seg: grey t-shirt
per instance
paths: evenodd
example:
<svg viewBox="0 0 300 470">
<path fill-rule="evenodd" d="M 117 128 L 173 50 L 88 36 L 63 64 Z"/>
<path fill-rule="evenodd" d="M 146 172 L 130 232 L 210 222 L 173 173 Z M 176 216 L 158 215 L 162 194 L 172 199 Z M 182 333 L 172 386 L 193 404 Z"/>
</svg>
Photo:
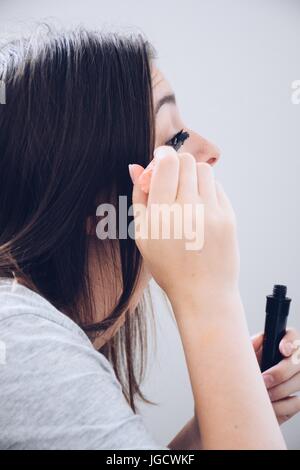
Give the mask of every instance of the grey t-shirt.
<svg viewBox="0 0 300 470">
<path fill-rule="evenodd" d="M 10 280 L 1 279 L 0 285 L 0 449 L 168 449 L 155 443 L 145 426 L 140 415 L 133 413 L 122 392 L 121 386 L 116 377 L 112 366 L 105 356 L 94 349 L 88 337 L 78 325 L 51 305 L 47 300 L 25 287 Z"/>
</svg>

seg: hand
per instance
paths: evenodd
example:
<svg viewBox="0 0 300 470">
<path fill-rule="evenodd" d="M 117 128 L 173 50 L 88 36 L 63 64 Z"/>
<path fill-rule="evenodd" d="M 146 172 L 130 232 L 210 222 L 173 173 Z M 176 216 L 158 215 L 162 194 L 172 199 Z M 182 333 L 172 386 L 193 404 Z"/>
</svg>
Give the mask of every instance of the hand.
<svg viewBox="0 0 300 470">
<path fill-rule="evenodd" d="M 183 302 L 192 296 L 213 295 L 237 290 L 239 263 L 239 256 L 236 235 L 235 217 L 230 203 L 219 183 L 214 180 L 211 166 L 206 163 L 197 163 L 192 155 L 187 153 L 178 153 L 169 146 L 158 147 L 159 153 L 155 155 L 156 162 L 154 167 L 148 195 L 139 184 L 139 179 L 144 169 L 137 165 L 132 165 L 130 171 L 134 181 L 133 196 L 134 208 L 141 205 L 145 210 L 142 215 L 135 212 L 135 225 L 143 226 L 148 236 L 143 238 L 135 233 L 137 245 L 154 279 L 167 294 L 171 300 L 180 297 Z M 196 251 L 186 248 L 191 239 L 186 237 L 185 229 L 186 225 L 181 227 L 182 236 L 178 238 L 174 237 L 174 223 L 171 216 L 171 227 L 169 239 L 163 238 L 161 234 L 161 221 L 157 222 L 151 216 L 152 207 L 162 204 L 171 208 L 177 205 L 185 216 L 185 205 L 189 204 L 192 209 L 187 218 L 183 217 L 185 224 L 188 219 L 188 227 L 197 227 L 197 232 L 204 231 L 204 244 Z M 196 217 L 196 206 L 204 206 L 204 216 L 199 227 L 199 221 Z M 150 236 L 153 225 L 158 231 L 159 235 L 156 239 Z"/>
<path fill-rule="evenodd" d="M 295 340 L 300 345 L 300 334 L 293 328 L 287 330 L 286 334 L 282 340 L 279 347 L 282 354 L 285 358 L 278 364 L 263 373 L 263 377 L 270 376 L 274 376 L 274 381 L 270 384 L 266 378 L 266 386 L 268 390 L 275 414 L 280 425 L 288 420 L 300 411 L 300 397 L 296 396 L 289 396 L 300 391 L 300 359 L 298 365 L 294 365 L 291 360 L 291 357 L 295 351 L 290 345 L 286 346 L 287 343 L 293 345 Z M 252 337 L 252 343 L 259 363 L 261 362 L 263 339 L 262 333 Z M 201 449 L 201 439 L 200 430 L 197 422 L 195 406 L 194 408 L 194 434 L 195 438 L 199 443 Z M 297 356 L 300 358 L 300 354 Z"/>
<path fill-rule="evenodd" d="M 300 397 L 294 394 L 300 391 L 300 360 L 297 360 L 298 364 L 293 363 L 292 358 L 296 348 L 294 345 L 300 344 L 300 334 L 294 329 L 289 329 L 280 343 L 279 347 L 281 354 L 285 357 L 279 363 L 263 373 L 263 377 L 279 424 L 282 424 L 300 411 Z M 263 338 L 263 333 L 252 338 L 252 342 L 259 364 L 261 360 Z M 300 359 L 300 353 L 297 357 Z"/>
</svg>

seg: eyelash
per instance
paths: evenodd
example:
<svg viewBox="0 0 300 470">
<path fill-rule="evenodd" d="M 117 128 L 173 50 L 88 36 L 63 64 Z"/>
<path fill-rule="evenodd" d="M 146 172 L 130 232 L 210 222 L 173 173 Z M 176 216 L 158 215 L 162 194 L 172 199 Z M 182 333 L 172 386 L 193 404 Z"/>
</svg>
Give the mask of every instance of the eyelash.
<svg viewBox="0 0 300 470">
<path fill-rule="evenodd" d="M 169 145 L 173 147 L 176 151 L 178 151 L 185 141 L 187 139 L 190 137 L 189 133 L 185 131 L 183 129 L 175 135 L 170 140 L 165 143 L 165 145 Z"/>
</svg>

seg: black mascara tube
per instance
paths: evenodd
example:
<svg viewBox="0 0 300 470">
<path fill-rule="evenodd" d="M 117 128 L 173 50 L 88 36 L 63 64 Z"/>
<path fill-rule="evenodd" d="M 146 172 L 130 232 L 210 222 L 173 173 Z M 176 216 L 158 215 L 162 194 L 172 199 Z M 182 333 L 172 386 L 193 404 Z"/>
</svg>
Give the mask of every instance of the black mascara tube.
<svg viewBox="0 0 300 470">
<path fill-rule="evenodd" d="M 286 332 L 287 321 L 291 299 L 286 297 L 287 289 L 285 285 L 274 285 L 273 294 L 267 296 L 266 307 L 266 313 L 264 334 L 261 367 L 262 372 L 277 364 L 283 358 L 279 350 L 279 345 Z"/>
</svg>

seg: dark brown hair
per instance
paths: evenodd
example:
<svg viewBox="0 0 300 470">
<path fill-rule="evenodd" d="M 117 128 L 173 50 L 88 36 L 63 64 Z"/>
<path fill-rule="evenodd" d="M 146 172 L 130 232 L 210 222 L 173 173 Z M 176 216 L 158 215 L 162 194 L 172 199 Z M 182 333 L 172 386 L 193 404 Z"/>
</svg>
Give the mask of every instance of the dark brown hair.
<svg viewBox="0 0 300 470">
<path fill-rule="evenodd" d="M 132 238 L 118 240 L 116 244 L 111 243 L 109 258 L 117 278 L 121 278 L 122 291 L 110 313 L 103 322 L 95 324 L 95 310 L 92 298 L 87 264 L 88 240 L 86 225 L 88 217 L 95 215 L 97 202 L 102 201 L 118 203 L 118 195 L 127 195 L 128 207 L 131 202 L 132 185 L 128 173 L 128 163 L 138 163 L 146 167 L 154 148 L 154 125 L 150 61 L 156 55 L 153 47 L 139 34 L 133 35 L 93 32 L 80 28 L 70 31 L 56 31 L 44 24 L 36 34 L 29 37 L 16 39 L 0 46 L 0 78 L 6 85 L 6 105 L 0 105 L 0 276 L 14 277 L 43 296 L 86 330 L 92 340 L 97 333 L 105 331 L 126 311 L 126 321 L 115 336 L 100 350 L 112 363 L 126 398 L 135 412 L 134 395 L 148 402 L 139 389 L 145 367 L 146 323 L 141 307 L 129 316 L 128 307 L 141 270 L 141 257 Z M 101 263 L 101 240 L 98 240 Z"/>
</svg>

